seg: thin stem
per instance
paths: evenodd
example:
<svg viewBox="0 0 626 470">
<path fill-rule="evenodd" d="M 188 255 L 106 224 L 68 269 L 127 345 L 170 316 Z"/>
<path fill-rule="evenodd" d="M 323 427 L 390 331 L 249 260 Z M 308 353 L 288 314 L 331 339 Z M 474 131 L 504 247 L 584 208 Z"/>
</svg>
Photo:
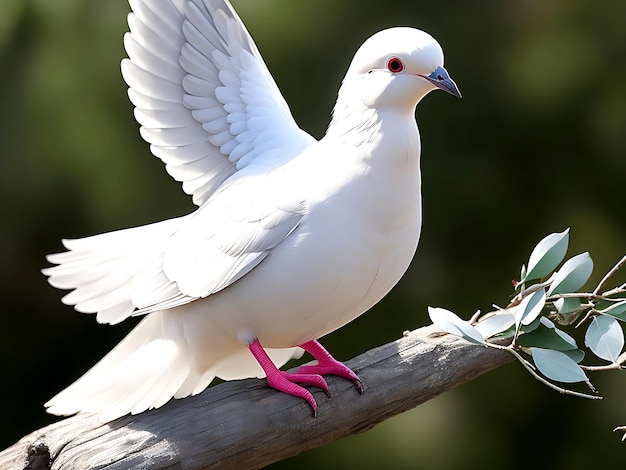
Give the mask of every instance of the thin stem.
<svg viewBox="0 0 626 470">
<path fill-rule="evenodd" d="M 618 370 L 623 368 L 622 365 L 615 363 L 614 363 L 602 366 L 592 366 L 578 365 L 583 369 L 589 371 L 597 371 L 614 370 Z"/>
<path fill-rule="evenodd" d="M 541 379 L 536 373 L 536 368 L 532 363 L 527 360 L 516 351 L 512 348 L 510 348 L 509 351 L 511 353 L 522 363 L 522 365 L 536 377 L 540 379 Z"/>
<path fill-rule="evenodd" d="M 599 297 L 603 299 L 603 300 L 612 301 L 620 301 L 624 299 L 610 299 L 606 297 L 610 297 L 614 295 L 621 294 L 626 292 L 626 282 L 625 284 L 605 292 Z"/>
<path fill-rule="evenodd" d="M 600 293 L 579 292 L 571 293 L 566 293 L 556 294 L 551 296 L 546 299 L 547 302 L 553 302 L 559 299 L 564 298 L 584 298 L 596 300 L 616 301 L 620 301 L 624 299 L 613 299 L 607 298 L 614 295 L 626 292 L 626 284 L 600 294 Z"/>
<path fill-rule="evenodd" d="M 550 296 L 545 300 L 548 302 L 553 302 L 556 300 L 563 298 L 597 298 L 601 296 L 592 293 L 576 292 L 574 293 L 565 293 L 557 294 Z"/>
<path fill-rule="evenodd" d="M 598 312 L 594 309 L 592 307 L 583 318 L 578 322 L 574 328 L 576 329 L 578 328 L 590 318 L 593 314 L 597 313 Z"/>
<path fill-rule="evenodd" d="M 624 441 L 626 440 L 626 430 L 626 426 L 618 426 L 612 431 L 614 432 L 618 431 L 623 432 L 625 432 L 625 434 L 623 435 L 621 440 Z"/>
<path fill-rule="evenodd" d="M 622 369 L 624 368 L 623 364 L 626 360 L 626 351 L 617 357 L 613 363 L 607 365 L 601 366 L 585 366 L 581 365 L 580 367 L 586 370 L 592 371 L 596 371 Z"/>
<path fill-rule="evenodd" d="M 602 279 L 593 292 L 594 295 L 598 295 L 605 283 L 626 263 L 626 254 L 618 262 Z"/>
<path fill-rule="evenodd" d="M 480 309 L 479 308 L 469 320 L 470 325 L 471 324 L 475 324 L 478 320 L 482 313 Z"/>
</svg>

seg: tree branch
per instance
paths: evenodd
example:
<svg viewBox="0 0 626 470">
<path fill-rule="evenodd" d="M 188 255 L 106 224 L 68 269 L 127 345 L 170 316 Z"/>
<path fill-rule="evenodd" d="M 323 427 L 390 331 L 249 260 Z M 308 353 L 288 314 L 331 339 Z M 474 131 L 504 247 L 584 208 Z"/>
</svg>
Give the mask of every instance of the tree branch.
<svg viewBox="0 0 626 470">
<path fill-rule="evenodd" d="M 251 379 L 224 383 L 210 388 L 195 397 L 171 401 L 161 408 L 133 416 L 127 416 L 107 424 L 99 423 L 97 416 L 86 414 L 67 418 L 29 434 L 11 447 L 0 453 L 0 468 L 30 469 L 47 468 L 58 469 L 83 468 L 112 470 L 133 468 L 154 469 L 258 468 L 328 443 L 347 435 L 366 431 L 377 424 L 512 360 L 513 356 L 503 351 L 470 344 L 460 338 L 443 333 L 433 325 L 408 333 L 401 339 L 370 350 L 346 363 L 359 375 L 365 386 L 365 392 L 361 397 L 352 384 L 340 378 L 327 377 L 332 396 L 328 399 L 322 391 L 312 390 L 319 405 L 318 417 L 314 419 L 306 402 L 268 388 L 264 380 Z"/>
</svg>

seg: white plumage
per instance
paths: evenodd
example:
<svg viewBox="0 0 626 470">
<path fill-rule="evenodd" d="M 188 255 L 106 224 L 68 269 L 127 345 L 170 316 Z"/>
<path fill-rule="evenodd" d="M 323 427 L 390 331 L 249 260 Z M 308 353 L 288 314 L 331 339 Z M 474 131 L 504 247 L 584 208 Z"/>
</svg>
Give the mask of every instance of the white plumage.
<svg viewBox="0 0 626 470">
<path fill-rule="evenodd" d="M 342 84 L 327 135 L 318 142 L 296 125 L 286 104 L 245 27 L 226 0 L 131 0 L 130 31 L 123 40 L 129 57 L 121 63 L 142 136 L 199 208 L 190 215 L 153 224 L 64 242 L 68 251 L 48 258 L 56 266 L 43 270 L 54 287 L 73 290 L 62 301 L 85 313 L 96 313 L 98 322 L 115 324 L 133 315 L 147 315 L 123 341 L 84 376 L 45 404 L 54 415 L 96 410 L 106 420 L 160 406 L 171 399 L 201 392 L 215 376 L 230 379 L 268 375 L 247 348 L 258 339 L 277 367 L 304 352 L 299 347 L 344 325 L 377 303 L 400 279 L 416 250 L 421 224 L 419 137 L 413 114 L 417 102 L 436 87 L 461 96 L 444 69 L 442 49 L 429 34 L 410 28 L 392 28 L 373 35 L 357 52 Z"/>
</svg>

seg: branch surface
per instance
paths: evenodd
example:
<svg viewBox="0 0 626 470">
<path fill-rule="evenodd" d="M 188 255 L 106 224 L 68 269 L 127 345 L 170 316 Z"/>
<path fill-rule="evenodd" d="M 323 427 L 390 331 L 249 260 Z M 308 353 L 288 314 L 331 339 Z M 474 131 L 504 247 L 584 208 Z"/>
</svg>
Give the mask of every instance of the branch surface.
<svg viewBox="0 0 626 470">
<path fill-rule="evenodd" d="M 408 333 L 401 339 L 370 350 L 345 363 L 363 380 L 365 391 L 361 396 L 352 383 L 340 378 L 326 377 L 333 397 L 329 398 L 319 389 L 311 389 L 319 406 L 317 419 L 313 417 L 309 406 L 305 401 L 268 388 L 265 380 L 251 379 L 223 383 L 206 390 L 198 396 L 171 401 L 159 409 L 124 417 L 107 424 L 100 423 L 96 415 L 82 414 L 67 418 L 31 433 L 12 446 L 0 453 L 0 468 L 37 470 L 47 468 L 62 470 L 81 468 L 116 470 L 136 468 L 148 469 L 259 468 L 331 442 L 347 435 L 362 432 L 393 416 L 415 407 L 444 392 L 469 381 L 514 359 L 512 355 L 500 350 L 470 344 L 462 339 L 442 332 L 432 325 Z"/>
</svg>

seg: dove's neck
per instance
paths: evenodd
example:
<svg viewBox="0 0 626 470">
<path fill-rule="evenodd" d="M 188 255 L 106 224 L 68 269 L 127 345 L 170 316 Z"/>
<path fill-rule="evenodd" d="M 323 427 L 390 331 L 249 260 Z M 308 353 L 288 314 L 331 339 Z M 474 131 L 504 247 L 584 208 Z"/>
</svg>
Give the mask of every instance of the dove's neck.
<svg viewBox="0 0 626 470">
<path fill-rule="evenodd" d="M 397 156 L 401 165 L 408 164 L 412 166 L 417 165 L 414 169 L 419 170 L 420 140 L 414 114 L 414 110 L 386 108 L 379 109 L 351 102 L 345 104 L 339 99 L 333 113 L 333 117 L 327 131 L 325 138 L 340 144 L 362 149 L 366 152 L 360 156 L 366 159 L 375 155 L 377 149 L 384 149 L 386 165 L 393 165 L 392 159 Z"/>
<path fill-rule="evenodd" d="M 336 105 L 333 111 L 333 116 L 328 128 L 326 135 L 331 138 L 335 139 L 358 146 L 366 142 L 369 138 L 377 133 L 380 127 L 380 118 L 377 110 L 363 106 L 356 106 L 347 104 L 339 100 Z M 354 141 L 355 138 L 362 141 Z"/>
<path fill-rule="evenodd" d="M 401 127 L 408 126 L 410 131 L 417 130 L 415 126 L 415 105 L 400 109 L 389 107 L 383 107 L 379 108 L 368 105 L 350 96 L 345 97 L 341 90 L 332 115 L 332 118 L 326 133 L 327 137 L 357 146 L 364 144 L 379 135 L 382 127 L 387 127 L 383 121 L 393 122 Z"/>
</svg>

